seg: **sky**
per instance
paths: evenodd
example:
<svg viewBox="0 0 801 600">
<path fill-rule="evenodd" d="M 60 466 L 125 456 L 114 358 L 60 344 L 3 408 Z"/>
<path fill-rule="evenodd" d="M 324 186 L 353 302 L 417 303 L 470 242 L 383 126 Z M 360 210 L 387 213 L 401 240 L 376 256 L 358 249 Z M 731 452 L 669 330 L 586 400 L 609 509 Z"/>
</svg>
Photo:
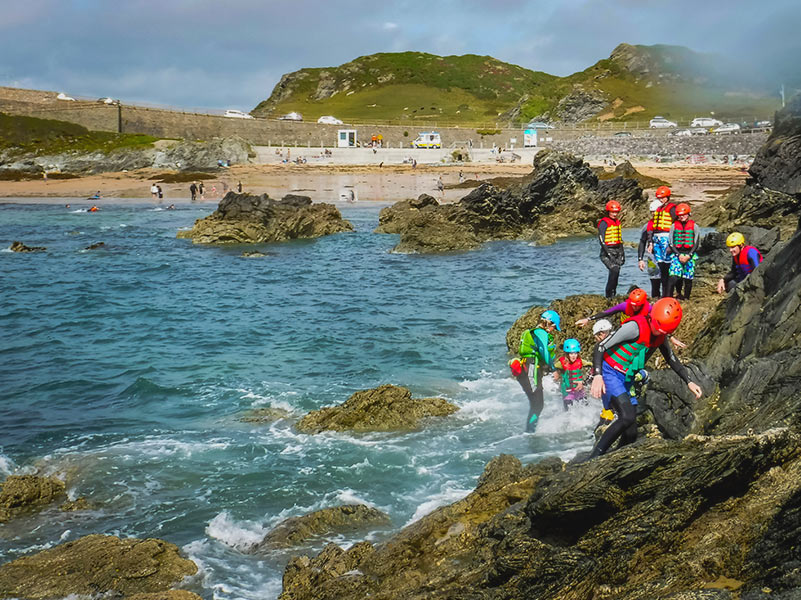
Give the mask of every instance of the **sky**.
<svg viewBox="0 0 801 600">
<path fill-rule="evenodd" d="M 65 92 L 77 98 L 114 97 L 126 102 L 190 109 L 236 109 L 248 111 L 269 96 L 283 74 L 307 67 L 331 67 L 377 52 L 418 51 L 441 55 L 479 54 L 562 77 L 584 69 L 610 54 L 619 43 L 683 45 L 699 52 L 720 54 L 777 81 L 789 78 L 801 83 L 801 1 L 679 0 L 370 0 L 0 0 L 0 85 Z"/>
</svg>

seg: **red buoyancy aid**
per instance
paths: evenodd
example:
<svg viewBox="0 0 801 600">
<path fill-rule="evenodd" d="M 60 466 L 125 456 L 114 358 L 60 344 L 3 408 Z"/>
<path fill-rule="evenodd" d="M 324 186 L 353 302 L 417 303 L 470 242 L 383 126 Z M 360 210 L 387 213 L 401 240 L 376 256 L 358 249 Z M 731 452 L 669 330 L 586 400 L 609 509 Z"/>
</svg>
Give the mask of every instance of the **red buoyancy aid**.
<svg viewBox="0 0 801 600">
<path fill-rule="evenodd" d="M 653 219 L 654 227 L 654 231 L 659 232 L 669 232 L 673 222 L 673 218 L 670 210 L 674 210 L 676 205 L 669 201 L 656 209 Z"/>
<path fill-rule="evenodd" d="M 690 249 L 693 247 L 695 238 L 695 222 L 689 219 L 684 223 L 678 220 L 673 223 L 673 237 L 672 242 L 674 247 L 678 249 Z"/>
<path fill-rule="evenodd" d="M 758 264 L 762 262 L 763 258 L 760 251 L 755 246 L 743 246 L 735 259 L 734 257 L 735 268 L 738 274 L 738 278 L 737 281 L 742 281 L 748 274 L 754 270 L 754 267 L 748 262 L 748 255 L 750 250 L 755 250 L 759 258 L 759 262 Z"/>
<path fill-rule="evenodd" d="M 607 226 L 604 235 L 604 245 L 611 246 L 622 244 L 622 233 L 620 221 L 617 219 L 613 219 L 607 216 L 600 219 L 598 225 L 602 222 L 605 222 Z"/>
<path fill-rule="evenodd" d="M 559 357 L 560 368 L 564 371 L 563 378 L 563 390 L 570 390 L 576 388 L 578 382 L 582 380 L 582 375 L 583 363 L 580 357 L 571 363 L 566 355 Z"/>
<path fill-rule="evenodd" d="M 621 314 L 620 320 L 621 324 L 629 320 L 635 316 L 640 315 L 646 315 L 650 314 L 651 308 L 650 303 L 646 301 L 638 311 L 635 310 L 631 302 L 627 298 L 624 310 Z"/>
<path fill-rule="evenodd" d="M 658 348 L 664 342 L 667 336 L 665 334 L 655 335 L 652 333 L 650 324 L 645 314 L 640 314 L 631 318 L 639 325 L 639 335 L 637 339 L 633 341 L 627 341 L 616 345 L 604 351 L 603 359 L 614 369 L 622 373 L 626 373 L 630 365 L 644 349 Z"/>
</svg>

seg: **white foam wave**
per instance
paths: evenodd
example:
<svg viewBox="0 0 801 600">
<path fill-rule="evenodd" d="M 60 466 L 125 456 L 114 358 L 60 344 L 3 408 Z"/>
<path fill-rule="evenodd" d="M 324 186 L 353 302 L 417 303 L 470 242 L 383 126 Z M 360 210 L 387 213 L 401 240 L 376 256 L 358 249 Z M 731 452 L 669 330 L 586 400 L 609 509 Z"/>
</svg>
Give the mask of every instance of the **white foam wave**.
<svg viewBox="0 0 801 600">
<path fill-rule="evenodd" d="M 473 490 L 456 486 L 452 481 L 444 484 L 440 492 L 431 496 L 427 501 L 419 505 L 414 513 L 404 527 L 409 525 L 429 514 L 438 508 L 455 502 L 465 497 Z"/>
<path fill-rule="evenodd" d="M 231 547 L 241 551 L 247 550 L 255 544 L 261 541 L 265 536 L 268 530 L 261 524 L 246 520 L 240 521 L 235 521 L 227 511 L 223 511 L 214 517 L 209 523 L 206 528 L 206 534 L 210 537 L 218 540 Z"/>
<path fill-rule="evenodd" d="M 16 466 L 13 461 L 13 460 L 2 454 L 0 454 L 0 473 L 1 473 L 7 476 L 12 474 L 16 468 Z"/>
<path fill-rule="evenodd" d="M 5 248 L 1 250 L 0 251 L 1 252 L 8 253 L 12 253 L 13 251 L 9 248 Z"/>
</svg>

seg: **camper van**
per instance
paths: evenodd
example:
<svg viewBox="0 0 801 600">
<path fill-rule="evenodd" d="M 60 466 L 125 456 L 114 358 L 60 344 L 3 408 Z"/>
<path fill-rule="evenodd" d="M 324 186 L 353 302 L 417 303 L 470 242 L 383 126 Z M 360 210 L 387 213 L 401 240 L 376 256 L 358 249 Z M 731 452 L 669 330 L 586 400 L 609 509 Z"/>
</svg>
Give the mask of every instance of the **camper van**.
<svg viewBox="0 0 801 600">
<path fill-rule="evenodd" d="M 411 142 L 413 148 L 442 148 L 440 133 L 436 132 L 423 132 L 418 134 L 417 138 Z"/>
</svg>

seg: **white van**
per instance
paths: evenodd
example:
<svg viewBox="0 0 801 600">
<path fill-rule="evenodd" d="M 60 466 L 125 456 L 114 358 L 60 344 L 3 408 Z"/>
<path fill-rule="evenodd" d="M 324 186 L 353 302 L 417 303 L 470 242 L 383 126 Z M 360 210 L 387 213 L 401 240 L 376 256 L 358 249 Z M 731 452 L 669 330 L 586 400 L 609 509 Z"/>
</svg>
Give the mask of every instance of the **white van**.
<svg viewBox="0 0 801 600">
<path fill-rule="evenodd" d="M 412 148 L 441 148 L 442 146 L 440 133 L 436 132 L 423 132 L 418 134 L 417 138 L 411 142 Z"/>
<path fill-rule="evenodd" d="M 238 110 L 229 109 L 224 112 L 224 116 L 230 118 L 253 119 L 253 116 Z"/>
</svg>

